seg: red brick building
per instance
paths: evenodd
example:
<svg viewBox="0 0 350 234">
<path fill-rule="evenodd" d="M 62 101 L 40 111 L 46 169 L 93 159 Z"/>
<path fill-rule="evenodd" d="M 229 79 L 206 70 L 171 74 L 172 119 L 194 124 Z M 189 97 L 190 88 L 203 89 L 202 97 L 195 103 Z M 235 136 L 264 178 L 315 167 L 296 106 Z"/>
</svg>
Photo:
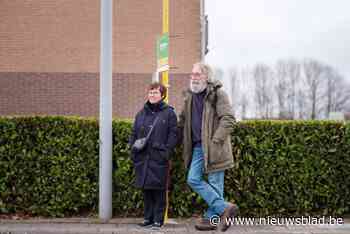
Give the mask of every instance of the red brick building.
<svg viewBox="0 0 350 234">
<path fill-rule="evenodd" d="M 99 116 L 99 72 L 100 36 L 100 0 L 0 0 L 0 115 L 64 115 Z M 162 30 L 162 0 L 114 0 L 113 41 L 113 117 L 132 117 L 142 106 L 145 100 L 146 88 L 151 81 L 152 75 L 156 69 L 156 39 Z M 182 101 L 181 92 L 188 84 L 188 75 L 191 70 L 191 65 L 201 58 L 201 23 L 200 18 L 201 0 L 170 0 L 169 18 L 170 28 L 169 54 L 170 72 L 170 103 L 179 109 Z"/>
</svg>

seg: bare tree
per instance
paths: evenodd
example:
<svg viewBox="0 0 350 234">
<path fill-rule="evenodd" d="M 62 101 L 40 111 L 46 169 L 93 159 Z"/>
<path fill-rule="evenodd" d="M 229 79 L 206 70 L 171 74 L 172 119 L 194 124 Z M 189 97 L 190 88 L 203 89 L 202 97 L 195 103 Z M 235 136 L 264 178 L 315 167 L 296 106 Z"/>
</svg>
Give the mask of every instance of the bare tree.
<svg viewBox="0 0 350 234">
<path fill-rule="evenodd" d="M 296 107 L 296 103 L 297 85 L 300 81 L 301 72 L 301 68 L 300 63 L 293 59 L 289 59 L 287 63 L 288 64 L 287 69 L 288 79 L 288 83 L 289 89 L 288 87 L 287 102 L 287 117 L 291 119 L 294 119 L 296 115 L 295 111 Z"/>
<path fill-rule="evenodd" d="M 257 64 L 253 69 L 253 79 L 255 86 L 255 95 L 256 109 L 257 113 L 261 118 L 266 119 L 270 118 L 272 114 L 272 97 L 273 99 L 271 87 L 272 79 L 272 72 L 270 68 L 266 65 L 264 64 Z"/>
<path fill-rule="evenodd" d="M 253 92 L 252 93 L 253 87 L 251 87 L 252 82 L 252 74 L 250 69 L 248 68 L 243 68 L 239 73 L 239 87 L 237 87 L 240 91 L 239 105 L 240 107 L 241 113 L 240 111 L 241 117 L 242 119 L 246 119 L 248 114 L 249 106 L 249 101 L 252 96 Z"/>
<path fill-rule="evenodd" d="M 233 68 L 232 67 L 229 71 L 229 77 L 231 84 L 231 102 L 234 114 L 235 112 L 235 115 L 239 104 L 239 89 L 237 88 L 238 82 L 238 74 L 237 69 Z"/>
<path fill-rule="evenodd" d="M 324 68 L 326 69 L 325 70 L 324 75 L 326 79 L 327 83 L 326 84 L 326 93 L 325 95 L 327 99 L 326 110 L 326 117 L 329 118 L 329 116 L 330 112 L 334 111 L 334 102 L 335 102 L 334 97 L 335 96 L 334 94 L 336 90 L 336 82 L 338 78 L 338 74 L 336 72 L 332 67 L 328 66 Z"/>
<path fill-rule="evenodd" d="M 237 118 L 245 119 L 247 117 L 248 107 L 249 100 L 248 99 L 250 90 L 248 86 L 249 86 L 250 80 L 250 74 L 249 76 L 250 71 L 245 69 L 238 70 L 238 69 L 234 67 L 230 69 L 229 70 L 229 76 L 231 83 L 231 94 L 232 104 L 233 110 Z"/>
<path fill-rule="evenodd" d="M 349 102 L 350 96 L 350 87 L 349 85 L 341 75 L 333 68 L 329 66 L 325 67 L 324 77 L 326 80 L 326 87 L 325 91 L 326 103 L 325 112 L 327 118 L 329 118 L 330 111 L 331 112 L 340 112 L 345 111 L 346 104 L 350 103 Z"/>
<path fill-rule="evenodd" d="M 315 60 L 311 59 L 306 59 L 308 60 L 304 60 L 303 67 L 305 78 L 306 83 L 308 90 L 308 96 L 310 101 L 311 107 L 311 119 L 316 119 L 318 110 L 318 103 L 320 102 L 320 98 L 321 87 L 323 83 L 322 75 L 322 71 L 323 73 L 325 67 L 319 62 Z"/>
<path fill-rule="evenodd" d="M 246 117 L 263 118 L 270 118 L 276 116 L 280 118 L 297 119 L 312 119 L 328 117 L 330 112 L 343 112 L 350 111 L 350 84 L 333 68 L 314 59 L 305 59 L 301 61 L 293 59 L 285 59 L 277 61 L 273 70 L 266 64 L 258 64 L 253 67 L 239 70 L 237 68 L 230 70 L 230 76 L 232 84 L 231 92 L 233 105 L 236 105 L 234 109 L 244 120 Z"/>
<path fill-rule="evenodd" d="M 331 108 L 332 111 L 339 112 L 346 112 L 350 105 L 350 83 L 343 78 L 345 77 L 339 76 L 337 81 L 336 84 L 334 95 L 334 102 L 332 107 Z"/>
<path fill-rule="evenodd" d="M 276 83 L 275 90 L 277 95 L 278 107 L 278 113 L 279 111 L 278 118 L 283 119 L 287 118 L 287 107 L 286 109 L 287 104 L 287 100 L 288 80 L 288 65 L 286 61 L 282 60 L 281 60 L 277 62 L 276 67 Z"/>
<path fill-rule="evenodd" d="M 247 117 L 247 111 L 249 103 L 248 98 L 246 93 L 242 94 L 240 101 L 241 109 L 241 115 L 242 119 L 246 119 Z"/>
<path fill-rule="evenodd" d="M 308 116 L 306 106 L 307 102 L 306 98 L 307 99 L 305 92 L 301 91 L 303 90 L 298 90 L 296 99 L 297 103 L 298 111 L 298 119 L 306 119 Z"/>
</svg>

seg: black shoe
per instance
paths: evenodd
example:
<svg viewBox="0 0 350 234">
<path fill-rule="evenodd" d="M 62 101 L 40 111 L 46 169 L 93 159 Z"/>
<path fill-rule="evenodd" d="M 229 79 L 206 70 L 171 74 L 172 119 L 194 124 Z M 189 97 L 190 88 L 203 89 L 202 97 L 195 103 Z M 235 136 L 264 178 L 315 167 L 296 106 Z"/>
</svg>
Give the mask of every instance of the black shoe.
<svg viewBox="0 0 350 234">
<path fill-rule="evenodd" d="M 149 220 L 144 220 L 143 222 L 138 224 L 140 227 L 151 227 L 153 224 L 153 222 Z"/>
<path fill-rule="evenodd" d="M 154 230 L 160 230 L 162 226 L 162 224 L 158 222 L 156 222 L 152 224 L 151 229 Z"/>
</svg>

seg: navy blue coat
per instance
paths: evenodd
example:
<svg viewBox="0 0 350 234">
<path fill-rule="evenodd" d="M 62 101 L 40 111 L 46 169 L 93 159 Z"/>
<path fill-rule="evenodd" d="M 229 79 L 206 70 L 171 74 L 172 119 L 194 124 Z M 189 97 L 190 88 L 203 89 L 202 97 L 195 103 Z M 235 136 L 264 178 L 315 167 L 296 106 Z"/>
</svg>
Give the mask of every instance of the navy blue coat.
<svg viewBox="0 0 350 234">
<path fill-rule="evenodd" d="M 177 118 L 173 108 L 162 101 L 158 105 L 154 106 L 147 102 L 142 110 L 136 115 L 129 143 L 131 147 L 135 141 L 140 138 L 145 137 L 150 130 L 154 120 L 158 116 L 158 120 L 151 134 L 145 149 L 140 152 L 131 152 L 131 156 L 134 166 L 135 174 L 136 178 L 135 183 L 136 187 L 144 189 L 166 189 L 167 174 L 169 166 L 169 158 L 177 142 Z"/>
</svg>

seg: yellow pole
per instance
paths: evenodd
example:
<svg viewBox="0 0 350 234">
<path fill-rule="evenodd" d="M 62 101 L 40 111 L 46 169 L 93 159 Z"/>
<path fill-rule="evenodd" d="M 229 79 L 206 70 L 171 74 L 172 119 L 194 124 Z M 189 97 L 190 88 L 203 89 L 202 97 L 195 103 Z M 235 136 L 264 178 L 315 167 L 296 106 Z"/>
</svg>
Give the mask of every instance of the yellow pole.
<svg viewBox="0 0 350 234">
<path fill-rule="evenodd" d="M 162 33 L 168 33 L 169 31 L 169 0 L 163 0 L 163 24 L 162 24 L 163 26 Z"/>
<path fill-rule="evenodd" d="M 164 71 L 163 73 L 162 71 L 162 84 L 168 88 L 168 90 L 166 98 L 164 100 L 167 104 L 169 101 L 169 73 L 168 71 Z"/>
<path fill-rule="evenodd" d="M 163 0 L 163 4 L 162 25 L 162 33 L 169 33 L 169 0 Z M 169 71 L 167 70 L 162 72 L 162 76 L 161 83 L 167 87 L 168 89 L 168 93 L 166 99 L 165 97 L 165 101 L 168 103 L 169 99 Z"/>
<path fill-rule="evenodd" d="M 169 33 L 169 0 L 163 0 L 163 4 L 162 25 L 162 33 Z M 169 101 L 169 71 L 167 70 L 162 72 L 162 76 L 161 83 L 167 87 L 168 88 L 168 92 L 166 98 L 165 97 L 165 102 L 168 103 Z M 169 192 L 167 187 L 166 190 L 166 204 L 164 218 L 164 223 L 167 223 L 168 219 L 169 198 Z M 170 176 L 170 173 L 168 173 L 168 176 Z M 170 171 L 170 167 L 169 165 L 169 169 Z M 167 181 L 169 181 L 168 178 Z"/>
</svg>

